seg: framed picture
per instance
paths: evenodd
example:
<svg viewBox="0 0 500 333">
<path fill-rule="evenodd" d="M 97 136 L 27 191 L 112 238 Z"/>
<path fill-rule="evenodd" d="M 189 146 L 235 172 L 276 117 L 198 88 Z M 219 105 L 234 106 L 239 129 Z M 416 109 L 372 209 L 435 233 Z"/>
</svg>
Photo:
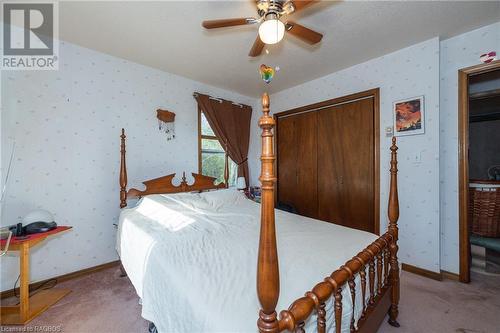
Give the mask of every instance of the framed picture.
<svg viewBox="0 0 500 333">
<path fill-rule="evenodd" d="M 409 135 L 424 134 L 424 96 L 420 96 L 393 102 L 394 122 L 394 136 L 404 136 Z"/>
</svg>

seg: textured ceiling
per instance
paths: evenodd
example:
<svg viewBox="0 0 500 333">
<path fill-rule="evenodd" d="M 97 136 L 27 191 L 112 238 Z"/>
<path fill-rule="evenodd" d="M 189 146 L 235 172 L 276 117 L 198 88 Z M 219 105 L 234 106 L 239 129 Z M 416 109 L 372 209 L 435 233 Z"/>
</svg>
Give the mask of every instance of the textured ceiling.
<svg viewBox="0 0 500 333">
<path fill-rule="evenodd" d="M 256 16 L 255 5 L 250 1 L 169 1 L 151 2 L 141 1 L 83 2 L 69 1 L 60 3 L 60 35 L 61 39 L 92 49 L 253 97 L 264 91 L 274 92 L 282 90 L 436 36 L 446 38 L 500 20 L 500 2 L 438 2 L 408 1 L 386 2 L 373 1 L 361 2 L 342 2 L 324 1 L 293 15 L 293 19 L 324 34 L 323 42 L 312 47 L 290 36 L 286 36 L 280 44 L 267 47 L 269 53 L 253 59 L 246 56 L 257 34 L 257 26 L 253 25 L 207 31 L 201 27 L 201 20 L 209 19 Z M 258 68 L 261 63 L 273 66 L 280 66 L 280 70 L 269 86 L 259 79 Z"/>
</svg>

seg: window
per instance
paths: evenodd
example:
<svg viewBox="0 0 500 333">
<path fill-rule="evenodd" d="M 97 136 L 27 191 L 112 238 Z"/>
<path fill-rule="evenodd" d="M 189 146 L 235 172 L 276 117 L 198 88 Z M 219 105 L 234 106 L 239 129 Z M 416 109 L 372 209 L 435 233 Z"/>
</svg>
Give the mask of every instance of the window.
<svg viewBox="0 0 500 333">
<path fill-rule="evenodd" d="M 224 182 L 224 171 L 226 162 L 228 163 L 229 173 L 228 186 L 234 186 L 236 182 L 237 172 L 237 165 L 228 157 L 223 148 L 209 124 L 203 112 L 199 109 L 199 125 L 199 173 L 209 176 L 217 178 L 216 182 Z"/>
</svg>

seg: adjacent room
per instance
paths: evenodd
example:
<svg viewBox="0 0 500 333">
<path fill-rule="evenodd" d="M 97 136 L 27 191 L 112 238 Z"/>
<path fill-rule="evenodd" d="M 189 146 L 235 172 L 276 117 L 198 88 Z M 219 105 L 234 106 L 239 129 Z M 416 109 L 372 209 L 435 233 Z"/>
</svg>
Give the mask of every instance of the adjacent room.
<svg viewBox="0 0 500 333">
<path fill-rule="evenodd" d="M 207 1 L 16 1 L 1 2 L 0 123 L 0 331 L 10 332 L 127 333 L 247 332 L 390 333 L 440 332 L 500 333 L 500 59 L 500 1 L 349 1 L 269 0 Z"/>
</svg>

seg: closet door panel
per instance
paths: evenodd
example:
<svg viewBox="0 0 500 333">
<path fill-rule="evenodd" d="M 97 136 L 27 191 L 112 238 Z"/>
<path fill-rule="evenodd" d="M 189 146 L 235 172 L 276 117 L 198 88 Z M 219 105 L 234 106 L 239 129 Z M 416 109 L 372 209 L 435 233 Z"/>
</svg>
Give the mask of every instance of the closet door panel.
<svg viewBox="0 0 500 333">
<path fill-rule="evenodd" d="M 318 218 L 322 220 L 339 224 L 345 225 L 346 216 L 344 206 L 345 198 L 343 194 L 343 188 L 342 183 L 343 179 L 342 160 L 342 132 L 341 134 L 342 122 L 341 107 L 331 107 L 318 112 L 318 171 L 321 175 L 318 187 Z"/>
<path fill-rule="evenodd" d="M 297 182 L 296 176 L 297 172 L 297 156 L 295 126 L 293 117 L 288 117 L 284 118 L 279 118 L 277 124 L 277 148 L 278 162 L 277 166 L 278 182 L 278 201 L 294 205 L 293 204 L 297 201 L 296 199 L 295 190 Z"/>
<path fill-rule="evenodd" d="M 278 120 L 278 131 L 277 135 L 278 139 L 278 201 L 293 205 L 298 214 L 310 217 L 316 218 L 318 210 L 317 193 L 317 184 L 318 180 L 317 169 L 317 114 L 312 112 L 280 118 Z"/>
<path fill-rule="evenodd" d="M 320 110 L 318 114 L 318 172 L 321 176 L 318 185 L 318 203 L 320 219 L 354 228 L 374 232 L 374 176 L 373 163 L 374 159 L 373 116 L 373 99 L 364 99 L 358 101 Z"/>
<path fill-rule="evenodd" d="M 318 181 L 317 162 L 317 112 L 310 112 L 296 116 L 295 122 L 296 126 L 297 164 L 297 185 L 295 189 L 298 201 L 296 207 L 298 214 L 314 218 L 318 217 L 317 185 Z"/>
</svg>

